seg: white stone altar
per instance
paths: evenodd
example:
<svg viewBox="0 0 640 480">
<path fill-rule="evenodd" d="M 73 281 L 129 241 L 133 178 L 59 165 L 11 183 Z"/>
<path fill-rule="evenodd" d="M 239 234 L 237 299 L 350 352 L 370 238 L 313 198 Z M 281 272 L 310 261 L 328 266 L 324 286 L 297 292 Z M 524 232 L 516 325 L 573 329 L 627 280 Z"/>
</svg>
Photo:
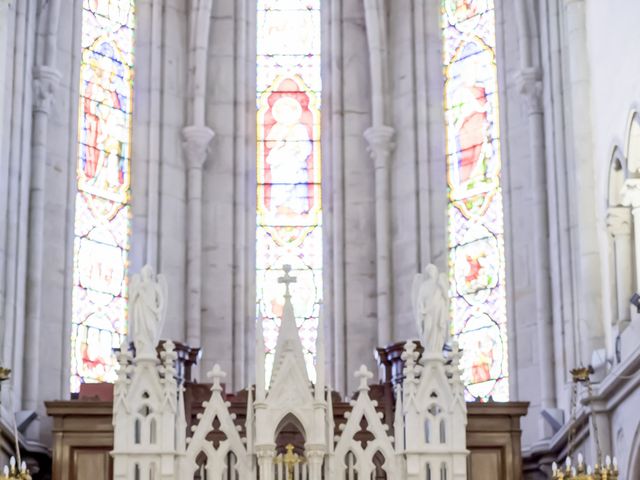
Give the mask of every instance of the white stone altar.
<svg viewBox="0 0 640 480">
<path fill-rule="evenodd" d="M 173 343 L 167 342 L 159 360 L 151 357 L 121 353 L 119 375 L 115 387 L 114 412 L 114 479 L 119 480 L 230 480 L 319 480 L 323 479 L 466 480 L 466 408 L 458 366 L 459 352 L 455 344 L 450 356 L 429 354 L 420 359 L 414 342 L 407 342 L 403 357 L 406 365 L 403 383 L 397 386 L 392 435 L 377 409 L 377 402 L 370 398 L 368 381 L 374 375 L 363 365 L 355 374 L 359 381 L 358 390 L 336 436 L 330 388 L 325 384 L 324 363 L 325 340 L 320 332 L 317 341 L 317 379 L 315 385 L 310 382 L 302 355 L 302 346 L 297 329 L 287 281 L 282 321 L 270 386 L 266 388 L 262 331 L 259 324 L 256 345 L 256 385 L 249 389 L 246 422 L 238 426 L 223 396 L 222 383 L 226 375 L 216 363 L 210 371 L 211 395 L 188 437 L 182 388 L 175 379 Z M 290 445 L 285 454 L 276 440 L 284 424 L 295 424 L 304 438 L 304 451 L 297 454 Z M 223 440 L 213 441 L 207 438 L 212 431 L 223 434 Z"/>
</svg>

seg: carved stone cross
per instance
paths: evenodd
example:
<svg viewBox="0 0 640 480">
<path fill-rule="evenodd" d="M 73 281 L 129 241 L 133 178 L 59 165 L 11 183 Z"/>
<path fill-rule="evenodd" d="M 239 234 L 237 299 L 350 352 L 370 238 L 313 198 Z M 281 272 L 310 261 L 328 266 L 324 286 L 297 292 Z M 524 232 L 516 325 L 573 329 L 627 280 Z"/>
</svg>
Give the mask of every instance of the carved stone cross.
<svg viewBox="0 0 640 480">
<path fill-rule="evenodd" d="M 355 372 L 355 377 L 359 379 L 359 386 L 358 391 L 369 391 L 368 380 L 374 376 L 367 368 L 364 364 Z"/>
<path fill-rule="evenodd" d="M 289 285 L 292 283 L 296 283 L 298 277 L 294 277 L 288 274 L 291 270 L 291 266 L 287 264 L 288 265 L 283 265 L 282 269 L 284 272 L 284 276 L 278 278 L 278 283 L 285 284 L 285 297 L 290 297 Z"/>
<path fill-rule="evenodd" d="M 211 391 L 222 391 L 221 381 L 226 377 L 226 373 L 222 370 L 219 364 L 215 364 L 211 371 L 207 373 L 207 377 L 212 380 L 212 384 Z"/>
</svg>

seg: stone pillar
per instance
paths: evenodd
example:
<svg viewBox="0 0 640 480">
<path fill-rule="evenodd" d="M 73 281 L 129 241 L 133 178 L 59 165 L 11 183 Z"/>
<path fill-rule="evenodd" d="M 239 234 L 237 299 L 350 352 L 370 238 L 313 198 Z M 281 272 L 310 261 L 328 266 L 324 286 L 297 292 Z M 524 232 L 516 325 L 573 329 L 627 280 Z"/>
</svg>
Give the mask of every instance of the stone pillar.
<svg viewBox="0 0 640 480">
<path fill-rule="evenodd" d="M 259 471 L 259 480 L 274 480 L 274 467 L 275 445 L 261 445 L 256 447 L 256 452 Z"/>
<path fill-rule="evenodd" d="M 391 236 L 390 205 L 390 181 L 389 174 L 391 153 L 394 147 L 393 139 L 395 131 L 392 127 L 382 125 L 370 127 L 364 132 L 364 136 L 369 146 L 369 151 L 374 162 L 375 178 L 376 244 L 377 307 L 378 329 L 378 346 L 385 346 L 391 342 L 393 338 L 392 299 Z"/>
<path fill-rule="evenodd" d="M 202 273 L 201 269 L 202 259 L 202 170 L 207 158 L 209 145 L 214 136 L 214 132 L 206 126 L 188 126 L 183 129 L 183 145 L 187 167 L 187 297 L 186 343 L 191 347 L 200 346 L 201 336 L 201 293 Z"/>
<path fill-rule="evenodd" d="M 535 273 L 536 316 L 538 331 L 538 340 L 541 405 L 543 409 L 552 410 L 556 408 L 555 376 L 553 349 L 553 326 L 551 308 L 549 241 L 548 209 L 547 200 L 547 173 L 545 151 L 544 118 L 542 100 L 542 81 L 540 68 L 526 67 L 521 69 L 516 78 L 520 92 L 525 102 L 529 128 L 530 169 L 533 201 L 532 208 L 535 236 L 533 240 L 535 253 L 533 257 Z M 544 419 L 540 416 L 540 432 L 542 438 L 550 437 L 553 433 Z"/>
<path fill-rule="evenodd" d="M 29 337 L 29 342 L 24 351 L 25 358 L 24 387 L 25 408 L 34 410 L 39 408 L 38 388 L 40 381 L 39 371 L 41 346 L 40 341 L 40 327 L 42 312 L 44 263 L 44 229 L 46 173 L 48 135 L 48 124 L 52 101 L 61 77 L 57 69 L 46 65 L 41 65 L 34 68 L 33 75 L 34 86 L 31 179 L 29 207 L 28 261 L 27 286 L 28 298 L 26 308 L 26 331 Z"/>
<path fill-rule="evenodd" d="M 638 285 L 638 280 L 640 277 L 640 216 L 640 179 L 632 178 L 625 181 L 621 192 L 622 206 L 630 207 L 633 217 L 633 221 L 634 243 L 632 247 L 635 253 L 633 256 L 635 259 L 634 271 L 632 273 L 632 278 L 631 283 L 635 278 L 635 285 Z"/>
<path fill-rule="evenodd" d="M 306 447 L 306 459 L 309 467 L 308 474 L 309 475 L 308 480 L 322 480 L 322 472 L 323 462 L 325 454 L 324 449 L 324 445 L 320 446 L 310 446 Z"/>
<path fill-rule="evenodd" d="M 572 219 L 570 234 L 576 245 L 571 252 L 575 286 L 575 294 L 581 300 L 576 304 L 575 333 L 567 332 L 570 342 L 576 346 L 576 358 L 567 358 L 568 364 L 585 364 L 590 361 L 592 352 L 604 346 L 603 326 L 601 321 L 602 301 L 602 279 L 600 263 L 600 247 L 598 239 L 598 225 L 594 213 L 597 209 L 596 196 L 596 180 L 592 125 L 589 57 L 587 49 L 586 0 L 562 0 L 559 4 L 564 11 L 561 15 L 564 44 L 562 55 L 569 60 L 562 82 L 566 100 L 571 106 L 564 121 L 571 126 L 566 138 L 566 169 L 569 173 L 567 185 L 569 189 L 569 213 Z"/>
<path fill-rule="evenodd" d="M 7 52 L 8 48 L 9 14 L 8 0 L 0 0 L 0 51 Z M 0 57 L 0 72 L 6 72 L 6 63 L 12 59 L 7 55 L 5 54 Z M 0 111 L 5 111 L 4 106 L 5 102 L 10 101 L 9 98 L 4 98 L 8 95 L 5 94 L 0 97 Z M 4 93 L 8 91 L 5 86 L 5 82 L 9 79 L 0 79 L 0 87 Z M 4 131 L 4 116 L 0 120 L 0 131 Z M 0 147 L 2 147 L 2 143 L 5 138 L 0 138 Z"/>
<path fill-rule="evenodd" d="M 329 320 L 328 353 L 332 368 L 328 371 L 333 388 L 344 393 L 347 389 L 346 360 L 346 312 L 345 275 L 346 271 L 345 254 L 345 223 L 344 160 L 345 156 L 344 123 L 345 114 L 343 90 L 343 68 L 344 56 L 333 53 L 343 51 L 342 40 L 343 33 L 342 0 L 331 0 L 326 3 L 330 14 L 328 30 L 329 41 L 323 44 L 330 54 L 322 58 L 335 58 L 330 67 L 323 72 L 329 79 L 328 84 L 331 94 L 326 109 L 332 113 L 324 118 L 330 118 L 330 125 L 322 145 L 331 161 L 323 161 L 323 194 L 332 207 L 323 210 L 323 228 L 330 240 L 323 257 L 329 260 L 323 267 L 324 275 L 323 282 L 325 291 L 324 302 L 324 310 Z"/>
<path fill-rule="evenodd" d="M 631 261 L 633 257 L 632 253 L 631 224 L 631 210 L 627 207 L 609 207 L 606 219 L 607 229 L 613 240 L 613 248 L 615 275 L 616 309 L 616 316 L 615 320 L 618 334 L 624 330 L 630 321 L 630 306 L 629 301 L 633 292 L 633 269 Z"/>
</svg>

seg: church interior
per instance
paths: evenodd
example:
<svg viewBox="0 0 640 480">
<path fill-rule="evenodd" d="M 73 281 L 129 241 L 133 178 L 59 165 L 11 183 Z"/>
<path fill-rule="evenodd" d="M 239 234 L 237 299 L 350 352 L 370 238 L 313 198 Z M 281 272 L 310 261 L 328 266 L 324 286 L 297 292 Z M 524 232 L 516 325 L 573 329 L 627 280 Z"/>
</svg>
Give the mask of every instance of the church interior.
<svg viewBox="0 0 640 480">
<path fill-rule="evenodd" d="M 640 480 L 640 63 L 638 59 L 640 2 L 633 0 L 0 0 L 0 480 Z"/>
</svg>

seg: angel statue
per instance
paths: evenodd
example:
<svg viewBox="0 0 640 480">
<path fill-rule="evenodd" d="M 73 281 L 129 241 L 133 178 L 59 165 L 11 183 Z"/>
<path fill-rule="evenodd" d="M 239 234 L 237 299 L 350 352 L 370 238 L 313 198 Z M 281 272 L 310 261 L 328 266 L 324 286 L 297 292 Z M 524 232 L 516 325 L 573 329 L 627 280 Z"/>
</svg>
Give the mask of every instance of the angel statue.
<svg viewBox="0 0 640 480">
<path fill-rule="evenodd" d="M 158 343 L 164 325 L 166 312 L 167 284 L 165 277 L 161 274 L 155 275 L 151 266 L 145 265 L 139 273 L 132 276 L 129 291 L 130 331 L 135 347 L 137 356 L 151 356 L 155 359 L 155 349 Z"/>
<path fill-rule="evenodd" d="M 449 318 L 448 285 L 447 276 L 443 273 L 439 273 L 436 265 L 430 264 L 425 267 L 424 272 L 415 275 L 412 288 L 412 304 L 420 338 L 424 345 L 426 354 L 432 354 L 441 355 L 443 347 L 449 335 Z"/>
</svg>

